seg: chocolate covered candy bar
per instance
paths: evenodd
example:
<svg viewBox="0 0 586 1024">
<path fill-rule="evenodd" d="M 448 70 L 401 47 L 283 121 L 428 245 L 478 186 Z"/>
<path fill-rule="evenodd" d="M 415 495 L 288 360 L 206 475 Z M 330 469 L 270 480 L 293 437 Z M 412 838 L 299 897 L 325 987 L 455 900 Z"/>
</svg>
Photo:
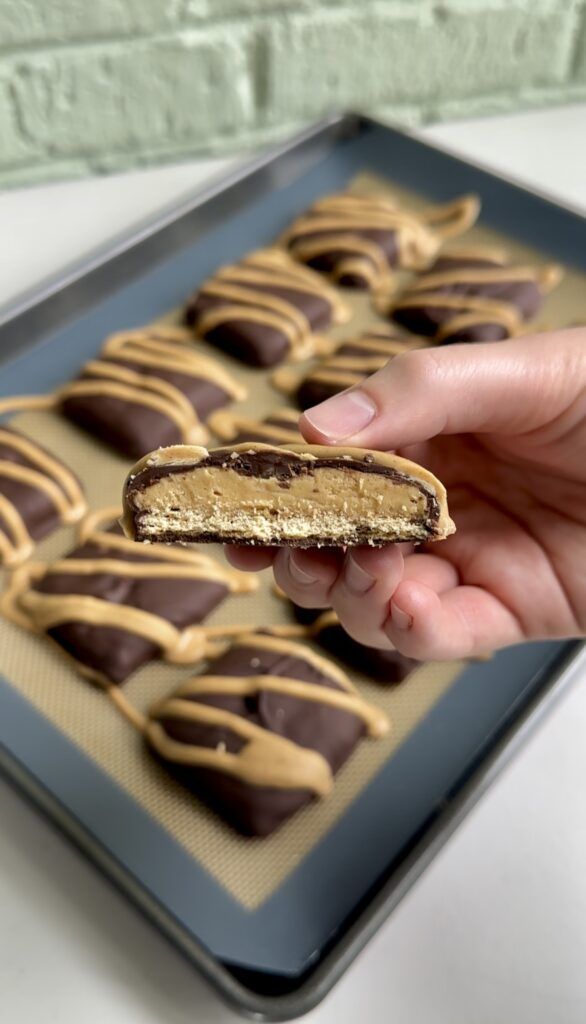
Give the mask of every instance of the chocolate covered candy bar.
<svg viewBox="0 0 586 1024">
<path fill-rule="evenodd" d="M 58 406 L 66 417 L 107 443 L 121 454 L 135 459 L 156 447 L 183 442 L 203 442 L 209 435 L 202 422 L 215 410 L 247 395 L 246 391 L 218 362 L 198 351 L 188 330 L 165 325 L 152 326 L 114 334 L 106 341 L 98 358 L 86 364 L 79 379 L 64 386 L 55 396 Z"/>
<path fill-rule="evenodd" d="M 86 502 L 80 482 L 71 470 L 34 440 L 7 426 L 0 426 L 0 565 L 15 566 L 31 555 L 36 543 L 60 526 L 77 522 L 86 511 Z"/>
<path fill-rule="evenodd" d="M 272 375 L 272 383 L 281 391 L 293 395 L 300 408 L 304 410 L 323 401 L 344 390 L 360 383 L 368 376 L 380 369 L 394 356 L 428 344 L 425 339 L 412 339 L 399 335 L 391 328 L 375 326 L 364 333 L 361 337 L 343 342 L 332 355 L 318 362 L 300 377 L 298 371 L 289 367 L 280 368 Z"/>
<path fill-rule="evenodd" d="M 437 253 L 444 239 L 462 232 L 473 224 L 479 212 L 479 202 L 475 196 L 464 196 L 450 203 L 417 213 L 402 208 L 386 194 L 363 196 L 347 192 L 325 197 L 319 200 L 286 231 L 282 240 L 295 258 L 311 267 L 328 275 L 340 286 L 389 293 L 392 289 L 391 268 L 421 269 L 428 265 Z"/>
<path fill-rule="evenodd" d="M 540 308 L 544 297 L 561 280 L 562 272 L 556 265 L 536 266 L 507 266 L 503 256 L 490 250 L 472 248 L 442 255 L 430 270 L 414 281 L 405 292 L 391 303 L 390 314 L 397 323 L 415 332 L 432 338 L 438 343 L 497 341 L 520 334 L 526 322 L 533 318 Z"/>
<path fill-rule="evenodd" d="M 140 461 L 127 478 L 124 491 L 124 524 L 127 535 L 142 541 L 176 541 L 301 546 L 383 544 L 397 541 L 442 539 L 454 531 L 443 486 L 431 473 L 407 460 L 385 453 L 297 444 L 286 448 L 247 443 L 211 450 L 194 446 L 179 446 L 158 451 Z"/>
<path fill-rule="evenodd" d="M 325 797 L 332 789 L 334 776 L 363 736 L 380 737 L 388 731 L 387 715 L 361 698 L 343 672 L 306 646 L 270 636 L 242 636 L 208 666 L 206 673 L 188 680 L 151 709 L 145 736 L 152 750 L 173 774 L 238 830 L 249 836 L 267 836 L 313 799 Z"/>
<path fill-rule="evenodd" d="M 209 422 L 210 429 L 223 441 L 229 441 L 236 445 L 246 442 L 258 442 L 276 445 L 285 445 L 295 443 L 301 443 L 303 439 L 298 429 L 299 412 L 295 410 L 286 408 L 281 408 L 273 411 L 260 420 L 226 410 L 222 410 L 212 416 Z"/>
<path fill-rule="evenodd" d="M 49 563 L 30 563 L 17 569 L 0 600 L 0 609 L 6 617 L 29 631 L 48 634 L 74 661 L 82 674 L 106 686 L 122 683 L 139 668 L 157 657 L 176 663 L 191 663 L 204 656 L 208 648 L 205 629 L 198 626 L 228 594 L 251 591 L 255 586 L 254 580 L 221 564 L 205 553 L 156 545 L 140 548 L 123 536 L 119 527 L 103 528 L 114 519 L 113 509 L 90 515 L 82 524 L 81 544 L 66 557 Z"/>
<path fill-rule="evenodd" d="M 330 653 L 334 655 L 350 667 L 380 683 L 389 684 L 398 684 L 423 663 L 406 656 L 395 650 L 373 648 L 358 642 L 347 633 L 341 624 L 337 615 L 333 610 L 305 609 L 290 602 L 297 621 L 308 626 L 308 636 Z"/>
<path fill-rule="evenodd" d="M 255 251 L 237 264 L 223 267 L 200 287 L 187 304 L 185 321 L 194 328 L 197 335 L 222 349 L 232 356 L 254 366 L 270 366 L 286 360 L 302 360 L 314 354 L 323 342 L 316 333 L 347 319 L 349 312 L 334 290 L 326 285 L 319 275 L 301 267 L 279 248 Z"/>
</svg>

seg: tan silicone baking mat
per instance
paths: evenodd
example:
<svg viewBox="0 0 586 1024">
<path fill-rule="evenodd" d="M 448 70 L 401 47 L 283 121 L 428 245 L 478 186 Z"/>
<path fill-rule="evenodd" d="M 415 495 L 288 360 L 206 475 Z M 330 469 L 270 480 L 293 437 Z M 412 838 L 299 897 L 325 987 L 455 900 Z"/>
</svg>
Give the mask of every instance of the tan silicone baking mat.
<svg viewBox="0 0 586 1024">
<path fill-rule="evenodd" d="M 0 619 L 0 671 L 16 689 L 119 784 L 193 856 L 240 904 L 251 909 L 262 903 L 313 848 L 462 671 L 461 663 L 425 665 L 397 687 L 384 688 L 354 673 L 352 677 L 367 698 L 387 710 L 392 720 L 392 733 L 381 741 L 363 741 L 339 775 L 332 795 L 295 815 L 276 835 L 259 841 L 241 838 L 170 777 L 145 751 L 141 738 L 113 706 L 104 693 L 79 677 L 57 648 L 43 637 L 32 637 Z M 45 412 L 21 414 L 12 422 L 61 456 L 83 478 L 91 509 L 117 503 L 129 464 L 54 414 Z M 254 625 L 289 621 L 286 603 L 273 597 L 270 574 L 263 573 L 259 592 L 251 596 L 229 598 L 208 622 Z M 586 276 L 568 271 L 560 288 L 547 300 L 539 325 L 555 326 L 586 320 L 585 288 Z M 128 699 L 142 710 L 190 674 L 192 670 L 155 663 L 138 672 L 123 688 Z M 285 401 L 269 384 L 269 374 L 241 366 L 203 346 L 237 373 L 249 389 L 249 396 L 237 409 L 258 417 Z M 347 293 L 353 312 L 353 321 L 331 332 L 334 337 L 350 337 L 377 319 L 366 296 Z M 475 228 L 466 235 L 467 241 L 505 244 L 515 260 L 544 262 L 544 257 L 484 228 Z M 60 555 L 72 545 L 73 531 L 64 529 L 38 547 L 36 557 L 44 559 Z M 366 174 L 354 183 L 361 191 L 382 186 Z M 392 189 L 415 206 L 417 198 Z M 120 329 L 135 325 L 121 322 Z"/>
</svg>

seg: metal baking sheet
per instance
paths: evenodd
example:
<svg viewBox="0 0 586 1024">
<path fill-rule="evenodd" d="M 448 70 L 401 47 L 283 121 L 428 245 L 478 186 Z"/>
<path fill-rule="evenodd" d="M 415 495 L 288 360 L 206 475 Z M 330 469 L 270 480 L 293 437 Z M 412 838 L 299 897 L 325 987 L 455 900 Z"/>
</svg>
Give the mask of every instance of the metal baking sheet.
<svg viewBox="0 0 586 1024">
<path fill-rule="evenodd" d="M 5 681 L 0 679 L 0 759 L 6 768 L 187 953 L 233 1004 L 256 1018 L 287 1019 L 306 1011 L 325 994 L 452 828 L 522 729 L 570 677 L 583 653 L 580 644 L 548 643 L 513 648 L 466 670 L 331 829 L 267 900 L 252 910 L 235 901 L 136 802 Z M 578 270 L 586 271 L 586 226 L 581 216 L 397 131 L 350 114 L 317 127 L 237 175 L 165 215 L 107 253 L 95 255 L 89 263 L 3 314 L 0 394 L 49 389 L 77 371 L 84 360 L 96 352 L 105 335 L 123 325 L 153 320 L 179 304 L 198 280 L 252 248 L 269 242 L 316 196 L 338 189 L 364 170 L 437 201 L 464 191 L 478 191 L 483 199 L 483 223 Z"/>
</svg>

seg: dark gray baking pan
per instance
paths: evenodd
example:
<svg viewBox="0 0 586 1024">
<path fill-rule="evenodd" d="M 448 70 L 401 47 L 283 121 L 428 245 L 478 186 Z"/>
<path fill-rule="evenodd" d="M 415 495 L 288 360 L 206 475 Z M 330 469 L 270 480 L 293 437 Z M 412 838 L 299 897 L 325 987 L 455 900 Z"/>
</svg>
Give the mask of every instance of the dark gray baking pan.
<svg viewBox="0 0 586 1024">
<path fill-rule="evenodd" d="M 321 1000 L 394 907 L 538 719 L 586 661 L 580 642 L 523 645 L 500 653 L 492 661 L 471 665 L 444 695 L 333 828 L 258 910 L 247 910 L 230 897 L 150 816 L 15 691 L 6 680 L 0 679 L 0 762 L 8 773 L 191 960 L 232 1006 L 256 1020 L 287 1020 L 304 1013 Z M 98 349 L 105 335 L 127 323 L 146 322 L 179 304 L 194 285 L 221 264 L 271 240 L 317 196 L 343 187 L 358 171 L 371 171 L 439 202 L 466 191 L 477 191 L 483 199 L 483 222 L 586 272 L 586 226 L 579 214 L 391 128 L 354 114 L 331 118 L 160 217 L 22 301 L 14 308 L 2 311 L 0 395 L 47 390 L 70 376 Z"/>
</svg>

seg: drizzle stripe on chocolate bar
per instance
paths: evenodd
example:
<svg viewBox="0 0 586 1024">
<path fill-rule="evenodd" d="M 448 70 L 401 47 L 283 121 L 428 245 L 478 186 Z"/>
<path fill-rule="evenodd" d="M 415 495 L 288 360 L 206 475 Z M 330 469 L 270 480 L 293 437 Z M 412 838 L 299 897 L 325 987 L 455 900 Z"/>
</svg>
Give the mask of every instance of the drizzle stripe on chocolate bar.
<svg viewBox="0 0 586 1024">
<path fill-rule="evenodd" d="M 533 282 L 544 292 L 551 290 L 560 281 L 561 269 L 554 265 L 542 267 L 480 266 L 475 267 L 463 265 L 441 270 L 433 270 L 411 283 L 408 290 L 391 305 L 392 312 L 417 308 L 432 308 L 446 311 L 445 319 L 438 325 L 433 335 L 439 343 L 457 333 L 488 323 L 501 326 L 507 336 L 514 336 L 520 333 L 525 318 L 521 310 L 511 301 L 491 297 L 482 293 L 482 287 L 498 284 L 512 285 L 516 283 Z M 478 287 L 478 293 L 452 292 L 443 290 L 460 286 Z M 474 250 L 468 250 L 468 258 L 474 261 Z M 454 259 L 466 259 L 464 255 L 453 254 Z M 480 250 L 479 259 L 485 254 Z M 448 252 L 446 258 L 451 258 Z"/>
<path fill-rule="evenodd" d="M 304 263 L 329 254 L 345 254 L 335 259 L 331 273 L 336 281 L 352 275 L 362 277 L 370 289 L 390 291 L 389 263 L 396 262 L 407 269 L 421 269 L 435 256 L 443 237 L 462 232 L 473 223 L 478 213 L 479 204 L 475 197 L 464 197 L 444 206 L 436 207 L 419 214 L 400 208 L 387 196 L 359 196 L 349 192 L 322 198 L 305 214 L 296 220 L 284 235 L 283 240 L 295 257 Z M 390 260 L 383 244 L 368 235 L 372 232 L 388 233 L 390 237 L 396 236 L 398 260 Z"/>
<path fill-rule="evenodd" d="M 0 458 L 0 478 L 18 482 L 42 492 L 52 504 L 59 519 L 64 525 L 77 522 L 86 510 L 86 502 L 78 481 L 68 467 L 56 459 L 30 439 L 13 431 L 0 427 L 0 444 L 13 450 L 34 465 L 27 465 Z M 0 558 L 6 565 L 13 565 L 28 557 L 34 548 L 34 541 L 29 532 L 21 511 L 4 495 L 0 493 L 0 522 L 5 526 L 0 528 Z"/>
<path fill-rule="evenodd" d="M 218 386 L 235 400 L 243 400 L 246 396 L 246 390 L 222 365 L 193 346 L 192 332 L 184 328 L 165 325 L 153 325 L 133 330 L 116 333 L 109 337 L 102 348 L 100 355 L 104 358 L 120 359 L 135 363 L 141 368 L 167 370 L 210 381 Z"/>
<path fill-rule="evenodd" d="M 160 370 L 210 382 L 232 399 L 240 400 L 246 397 L 247 392 L 221 364 L 197 350 L 193 345 L 191 332 L 184 329 L 165 325 L 154 325 L 112 335 L 106 340 L 99 357 L 86 363 L 83 368 L 84 377 L 67 383 L 50 396 L 14 397 L 0 404 L 0 412 L 8 410 L 61 407 L 70 399 L 103 397 L 149 408 L 165 417 L 176 426 L 180 439 L 186 443 L 204 442 L 209 434 L 200 421 L 194 402 L 175 384 L 157 375 Z M 117 360 L 133 364 L 137 369 L 118 364 Z M 146 444 L 147 449 L 156 444 Z"/>
<path fill-rule="evenodd" d="M 388 729 L 388 721 L 383 712 L 364 701 L 341 670 L 306 648 L 272 637 L 252 635 L 240 637 L 232 647 L 266 647 L 310 662 L 326 677 L 331 678 L 335 688 L 305 682 L 298 679 L 276 675 L 227 676 L 208 674 L 186 681 L 169 697 L 157 703 L 151 710 L 146 732 L 148 741 L 164 759 L 181 765 L 213 769 L 236 777 L 250 785 L 306 790 L 323 797 L 332 789 L 333 779 L 331 767 L 321 754 L 224 709 L 198 702 L 198 696 L 217 695 L 250 695 L 266 692 L 272 692 L 346 711 L 362 720 L 370 736 L 381 737 Z M 237 753 L 230 753 L 224 749 L 207 747 L 177 741 L 170 737 L 160 722 L 170 719 L 227 728 L 246 742 Z"/>
<path fill-rule="evenodd" d="M 292 358 L 300 360 L 313 353 L 314 343 L 311 324 L 302 310 L 291 301 L 272 294 L 267 289 L 279 287 L 301 293 L 318 295 L 330 304 L 333 321 L 341 321 L 346 318 L 346 308 L 334 290 L 323 284 L 319 277 L 303 267 L 303 273 L 286 254 L 277 249 L 266 249 L 249 255 L 239 264 L 222 268 L 200 287 L 199 293 L 223 300 L 220 305 L 211 308 L 198 316 L 195 326 L 198 335 L 204 338 L 217 327 L 237 321 L 248 321 L 273 328 L 282 333 L 288 342 Z"/>
<path fill-rule="evenodd" d="M 299 412 L 293 409 L 281 408 L 268 414 L 263 420 L 259 420 L 225 410 L 220 410 L 212 415 L 208 421 L 210 428 L 217 436 L 226 441 L 231 441 L 238 436 L 244 438 L 250 436 L 251 439 L 262 440 L 275 444 L 300 442 L 302 438 L 298 428 Z"/>
<path fill-rule="evenodd" d="M 58 625 L 72 622 L 121 629 L 157 644 L 167 660 L 179 664 L 188 664 L 216 649 L 209 644 L 209 637 L 230 635 L 234 628 L 191 626 L 181 630 L 159 615 L 130 605 L 116 604 L 95 596 L 75 594 L 53 594 L 34 591 L 34 584 L 49 574 L 74 575 L 111 574 L 139 578 L 169 578 L 203 580 L 222 583 L 231 593 L 245 593 L 256 589 L 257 581 L 218 562 L 207 554 L 154 544 L 142 550 L 125 537 L 103 531 L 99 528 L 106 515 L 113 519 L 111 509 L 94 513 L 89 519 L 89 527 L 81 530 L 82 540 L 109 549 L 114 548 L 131 553 L 134 558 L 144 553 L 145 563 L 112 558 L 62 559 L 52 563 L 30 563 L 15 571 L 5 592 L 0 599 L 0 607 L 5 617 L 31 632 L 45 632 Z M 83 673 L 102 682 L 102 677 L 76 662 Z"/>
<path fill-rule="evenodd" d="M 395 335 L 386 337 L 381 331 L 380 335 L 367 333 L 359 338 L 346 341 L 341 344 L 333 355 L 317 363 L 303 375 L 288 367 L 277 370 L 271 377 L 272 385 L 287 394 L 299 392 L 300 388 L 310 386 L 314 382 L 326 383 L 330 385 L 332 394 L 360 383 L 372 373 L 382 368 L 391 358 L 413 349 L 426 346 L 428 342 L 423 339 L 399 338 Z M 323 400 L 318 396 L 317 401 Z"/>
<path fill-rule="evenodd" d="M 200 422 L 196 412 L 187 397 L 177 388 L 168 382 L 155 376 L 148 376 L 111 363 L 99 360 L 94 360 L 87 363 L 84 368 L 87 373 L 95 375 L 95 379 L 82 379 L 73 381 L 65 385 L 56 392 L 55 400 L 58 405 L 69 397 L 109 397 L 151 408 L 170 419 L 179 429 L 182 439 L 187 443 L 199 443 L 207 437 L 207 431 Z"/>
</svg>

